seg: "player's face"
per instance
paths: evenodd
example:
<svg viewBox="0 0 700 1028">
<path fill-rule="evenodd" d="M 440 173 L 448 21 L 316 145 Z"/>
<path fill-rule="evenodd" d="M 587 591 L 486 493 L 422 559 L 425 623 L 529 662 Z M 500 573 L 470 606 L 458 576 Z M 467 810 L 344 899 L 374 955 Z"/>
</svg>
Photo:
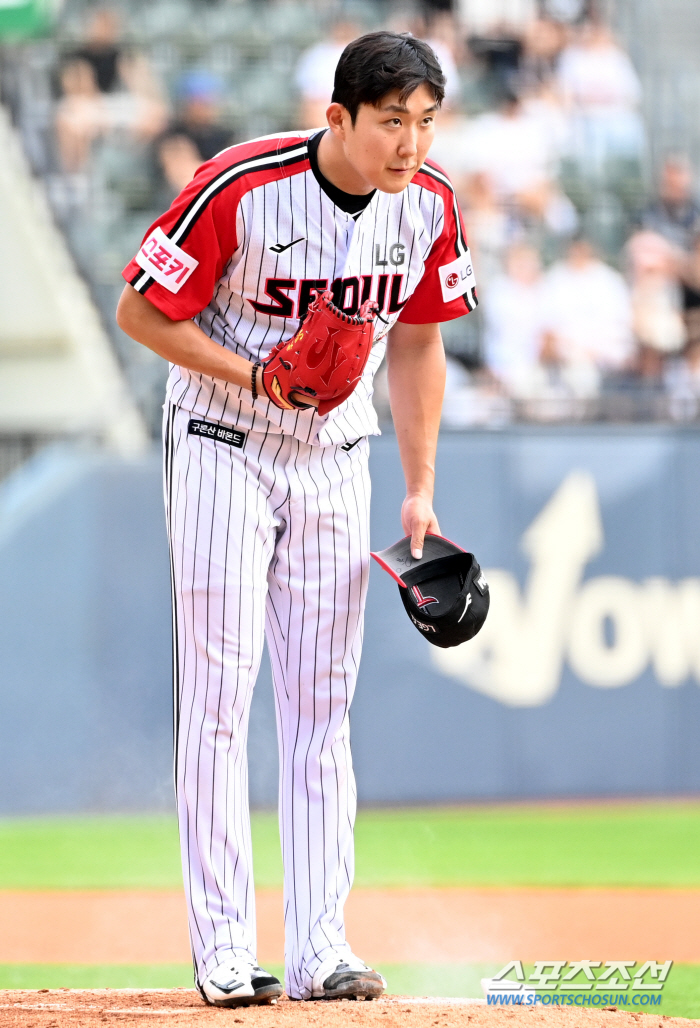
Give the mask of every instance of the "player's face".
<svg viewBox="0 0 700 1028">
<path fill-rule="evenodd" d="M 367 104 L 360 105 L 354 127 L 347 113 L 344 136 L 345 157 L 357 173 L 372 187 L 388 193 L 398 193 L 406 187 L 423 163 L 433 139 L 435 117 L 437 109 L 433 95 L 427 86 L 421 85 L 401 103 L 397 91 L 387 94 L 377 107 Z"/>
</svg>

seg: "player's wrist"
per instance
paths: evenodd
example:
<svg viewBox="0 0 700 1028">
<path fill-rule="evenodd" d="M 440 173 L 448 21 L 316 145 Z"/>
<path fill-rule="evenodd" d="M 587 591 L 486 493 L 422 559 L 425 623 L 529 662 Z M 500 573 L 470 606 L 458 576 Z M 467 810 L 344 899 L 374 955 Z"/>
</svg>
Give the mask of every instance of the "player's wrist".
<svg viewBox="0 0 700 1028">
<path fill-rule="evenodd" d="M 251 390 L 251 374 L 253 367 L 253 362 L 237 354 L 232 353 L 224 348 L 217 346 L 219 367 L 212 369 L 209 373 L 214 377 L 230 383 L 235 386 L 241 387 L 249 391 Z M 259 372 L 258 375 L 258 393 L 262 392 L 259 385 Z M 196 367 L 190 370 L 198 370 Z"/>
<path fill-rule="evenodd" d="M 434 488 L 432 482 L 423 486 L 407 488 L 404 502 L 413 502 L 417 501 L 426 503 L 432 506 L 434 495 Z"/>
<path fill-rule="evenodd" d="M 257 361 L 252 364 L 251 373 L 251 391 L 253 403 L 258 399 L 258 384 L 257 380 L 258 376 L 258 372 L 261 366 L 261 361 Z"/>
</svg>

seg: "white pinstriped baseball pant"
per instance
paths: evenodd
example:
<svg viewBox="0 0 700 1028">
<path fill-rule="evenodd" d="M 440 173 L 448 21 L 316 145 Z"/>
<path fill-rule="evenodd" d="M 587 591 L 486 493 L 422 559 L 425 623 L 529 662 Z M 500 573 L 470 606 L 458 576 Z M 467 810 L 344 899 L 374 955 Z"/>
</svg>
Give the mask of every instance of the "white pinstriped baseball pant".
<svg viewBox="0 0 700 1028">
<path fill-rule="evenodd" d="M 369 557 L 369 509 L 368 442 L 366 437 L 350 450 L 307 445 L 291 436 L 250 431 L 242 448 L 187 433 L 190 413 L 166 405 L 165 442 L 165 492 L 172 565 L 175 684 L 175 776 L 183 868 L 193 958 L 198 983 L 229 956 L 257 956 L 246 747 L 250 704 L 266 635 L 272 663 L 280 757 L 279 819 L 283 853 L 286 989 L 291 998 L 309 998 L 314 970 L 332 954 L 349 955 L 342 914 L 354 872 L 353 830 L 357 800 L 349 744 L 349 710 L 359 665 Z"/>
</svg>

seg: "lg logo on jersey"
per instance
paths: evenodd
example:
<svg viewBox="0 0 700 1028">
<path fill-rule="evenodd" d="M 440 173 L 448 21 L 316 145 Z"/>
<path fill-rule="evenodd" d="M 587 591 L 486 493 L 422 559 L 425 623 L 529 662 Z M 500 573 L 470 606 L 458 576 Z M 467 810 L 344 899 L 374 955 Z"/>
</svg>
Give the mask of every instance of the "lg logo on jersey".
<svg viewBox="0 0 700 1028">
<path fill-rule="evenodd" d="M 440 267 L 439 271 L 443 300 L 446 303 L 456 299 L 475 287 L 475 281 L 470 252 L 468 248 L 465 254 L 446 265 Z"/>
<path fill-rule="evenodd" d="M 394 243 L 384 254 L 383 260 L 380 254 L 380 244 L 375 244 L 375 266 L 386 267 L 389 263 L 396 267 L 403 265 L 405 261 L 405 245 L 401 243 Z"/>
<path fill-rule="evenodd" d="M 389 296 L 388 313 L 398 313 L 408 301 L 400 299 L 404 278 L 404 274 L 383 274 L 376 277 L 371 275 L 355 276 L 333 280 L 331 288 L 335 305 L 348 314 L 355 315 L 361 304 L 371 298 L 377 301 L 380 312 L 385 309 L 388 292 Z M 328 288 L 328 279 L 267 278 L 264 293 L 273 303 L 265 303 L 255 300 L 249 300 L 252 307 L 259 313 L 282 318 L 303 318 L 316 292 Z"/>
</svg>

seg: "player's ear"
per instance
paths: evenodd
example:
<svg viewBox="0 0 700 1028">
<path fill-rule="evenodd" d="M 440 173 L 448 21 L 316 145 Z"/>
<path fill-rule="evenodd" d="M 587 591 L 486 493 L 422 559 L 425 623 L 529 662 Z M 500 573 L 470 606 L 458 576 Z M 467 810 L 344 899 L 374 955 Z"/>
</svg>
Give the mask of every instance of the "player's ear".
<svg viewBox="0 0 700 1028">
<path fill-rule="evenodd" d="M 327 122 L 332 132 L 341 139 L 345 139 L 347 125 L 350 124 L 350 115 L 346 108 L 341 104 L 335 102 L 330 104 L 326 112 Z"/>
</svg>

